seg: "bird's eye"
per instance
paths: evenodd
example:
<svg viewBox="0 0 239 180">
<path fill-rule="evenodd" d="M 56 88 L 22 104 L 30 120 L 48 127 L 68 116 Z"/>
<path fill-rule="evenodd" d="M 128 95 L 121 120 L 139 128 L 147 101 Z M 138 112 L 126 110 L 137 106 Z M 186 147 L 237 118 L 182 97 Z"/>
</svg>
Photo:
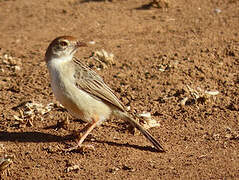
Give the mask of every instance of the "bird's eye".
<svg viewBox="0 0 239 180">
<path fill-rule="evenodd" d="M 60 46 L 64 47 L 68 45 L 68 43 L 64 41 L 62 41 L 58 44 L 60 44 Z"/>
</svg>

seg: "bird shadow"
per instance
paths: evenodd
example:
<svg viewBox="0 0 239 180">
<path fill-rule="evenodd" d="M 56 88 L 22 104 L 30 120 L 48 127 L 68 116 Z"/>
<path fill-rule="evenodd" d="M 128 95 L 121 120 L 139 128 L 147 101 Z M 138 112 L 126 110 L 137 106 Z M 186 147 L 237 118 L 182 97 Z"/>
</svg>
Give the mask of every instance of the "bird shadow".
<svg viewBox="0 0 239 180">
<path fill-rule="evenodd" d="M 97 2 L 106 2 L 106 0 L 82 0 L 78 3 L 84 3 Z M 112 0 L 109 0 L 109 2 L 112 2 Z"/>
<path fill-rule="evenodd" d="M 54 135 L 49 134 L 40 132 L 6 132 L 0 131 L 0 141 L 4 141 L 21 142 L 33 142 L 37 143 L 42 142 L 58 142 L 66 140 L 66 137 L 65 137 Z"/>
<path fill-rule="evenodd" d="M 150 2 L 149 4 L 145 4 L 139 7 L 135 8 L 137 10 L 148 10 L 152 8 L 152 4 Z"/>
<path fill-rule="evenodd" d="M 151 1 L 150 3 L 142 5 L 142 6 L 135 8 L 137 10 L 147 10 L 152 8 L 153 3 Z M 106 0 L 82 0 L 78 3 L 83 3 L 98 2 L 106 2 Z M 107 0 L 110 2 L 112 2 L 112 0 Z"/>
<path fill-rule="evenodd" d="M 141 150 L 142 151 L 158 152 L 162 152 L 164 151 L 160 151 L 150 146 L 143 146 L 135 145 L 127 143 L 118 143 L 110 141 L 106 141 L 94 140 L 94 142 L 100 143 L 104 144 L 104 143 L 109 145 L 112 146 L 123 147 L 127 147 Z"/>
<path fill-rule="evenodd" d="M 53 135 L 51 134 L 39 132 L 6 132 L 0 131 L 0 142 L 8 141 L 15 142 L 23 142 L 21 143 L 28 142 L 32 142 L 37 143 L 44 142 L 42 143 L 51 142 L 64 142 L 68 140 L 73 140 L 77 138 L 73 135 L 71 134 L 64 136 Z M 123 147 L 127 147 L 137 149 L 144 151 L 157 152 L 161 152 L 156 149 L 150 146 L 144 146 L 134 145 L 126 143 L 120 143 L 109 141 L 94 140 L 94 142 L 96 142 L 102 144 L 106 143 L 107 144 L 111 146 Z M 90 142 L 91 141 L 86 139 L 86 141 Z"/>
</svg>

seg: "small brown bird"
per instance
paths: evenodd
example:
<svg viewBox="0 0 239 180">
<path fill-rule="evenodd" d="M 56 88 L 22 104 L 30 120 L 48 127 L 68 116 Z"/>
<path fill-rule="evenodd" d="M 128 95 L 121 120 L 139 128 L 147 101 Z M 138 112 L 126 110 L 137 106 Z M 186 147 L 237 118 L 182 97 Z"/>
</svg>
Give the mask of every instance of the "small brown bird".
<svg viewBox="0 0 239 180">
<path fill-rule="evenodd" d="M 77 147 L 81 146 L 88 134 L 96 127 L 113 115 L 127 121 L 141 132 L 157 149 L 159 151 L 163 152 L 164 150 L 158 141 L 143 127 L 136 121 L 130 117 L 126 111 L 124 106 L 109 87 L 105 84 L 102 78 L 95 72 L 81 63 L 80 61 L 73 56 L 79 47 L 88 46 L 84 43 L 79 41 L 75 38 L 70 36 L 61 36 L 52 41 L 47 49 L 45 56 L 46 63 L 50 74 L 52 90 L 56 98 L 73 116 L 82 120 L 88 123 L 87 128 L 88 128 L 81 137 L 78 143 Z"/>
</svg>

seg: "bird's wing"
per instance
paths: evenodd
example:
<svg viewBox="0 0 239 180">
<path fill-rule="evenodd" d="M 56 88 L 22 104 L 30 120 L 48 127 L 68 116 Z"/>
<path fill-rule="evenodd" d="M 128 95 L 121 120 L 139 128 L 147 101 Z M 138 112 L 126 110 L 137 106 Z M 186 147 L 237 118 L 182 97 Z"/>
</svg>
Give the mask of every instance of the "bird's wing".
<svg viewBox="0 0 239 180">
<path fill-rule="evenodd" d="M 106 85 L 101 77 L 95 72 L 86 66 L 81 63 L 78 59 L 74 57 L 73 61 L 77 67 L 76 69 L 75 67 L 75 72 L 74 77 L 76 81 L 75 82 L 76 86 L 82 90 L 88 93 L 93 97 L 101 100 L 111 104 L 112 105 L 123 111 L 125 111 L 124 105 L 120 102 L 120 101 L 114 94 L 110 88 Z"/>
</svg>

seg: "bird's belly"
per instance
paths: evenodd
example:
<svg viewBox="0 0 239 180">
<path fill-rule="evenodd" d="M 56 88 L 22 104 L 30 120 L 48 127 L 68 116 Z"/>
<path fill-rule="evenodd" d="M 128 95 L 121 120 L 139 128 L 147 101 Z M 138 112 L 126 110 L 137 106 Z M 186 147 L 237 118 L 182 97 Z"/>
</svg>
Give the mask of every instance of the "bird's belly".
<svg viewBox="0 0 239 180">
<path fill-rule="evenodd" d="M 86 122 L 92 122 L 92 120 L 103 122 L 104 120 L 108 119 L 112 112 L 111 108 L 108 105 L 101 101 L 93 97 L 86 92 L 78 88 L 73 84 L 69 80 L 59 81 L 59 79 L 56 79 L 51 83 L 52 85 L 53 92 L 56 98 L 73 116 L 82 120 Z"/>
</svg>

